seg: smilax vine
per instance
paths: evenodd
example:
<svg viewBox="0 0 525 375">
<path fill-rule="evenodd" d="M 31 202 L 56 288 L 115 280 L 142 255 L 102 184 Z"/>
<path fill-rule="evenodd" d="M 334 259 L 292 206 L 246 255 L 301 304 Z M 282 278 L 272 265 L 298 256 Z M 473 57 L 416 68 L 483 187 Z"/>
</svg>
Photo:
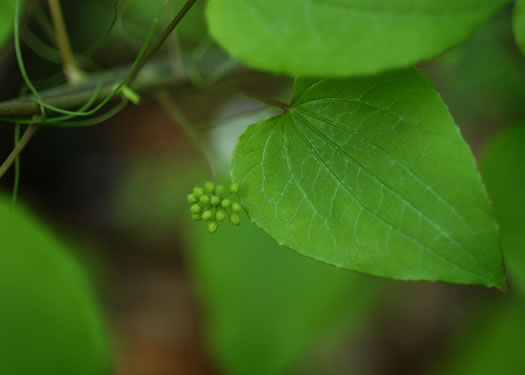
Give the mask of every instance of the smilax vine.
<svg viewBox="0 0 525 375">
<path fill-rule="evenodd" d="M 499 229 L 473 155 L 441 96 L 414 64 L 434 58 L 467 38 L 496 12 L 507 4 L 507 0 L 379 0 L 371 2 L 366 0 L 209 0 L 203 5 L 211 38 L 234 59 L 252 69 L 294 78 L 293 97 L 287 104 L 271 98 L 259 98 L 262 102 L 279 108 L 283 113 L 248 126 L 239 137 L 233 152 L 232 183 L 228 188 L 208 182 L 187 195 L 193 220 L 207 222 L 209 232 L 215 232 L 223 220 L 239 225 L 243 210 L 254 223 L 280 244 L 301 254 L 335 266 L 378 276 L 404 280 L 429 280 L 504 288 L 505 276 Z M 151 59 L 196 1 L 186 2 L 166 29 L 157 36 L 155 31 L 166 8 L 160 10 L 133 65 L 128 70 L 103 74 L 73 74 L 74 81 L 48 92 L 37 92 L 25 71 L 19 44 L 20 13 L 15 19 L 15 43 L 20 70 L 32 95 L 0 104 L 0 117 L 19 126 L 29 124 L 23 146 L 27 143 L 36 126 L 85 126 L 101 122 L 118 112 L 130 101 L 138 103 L 138 95 L 167 84 L 176 88 L 189 82 L 199 89 L 209 88 L 218 79 L 198 80 L 197 75 L 160 71 Z M 518 42 L 524 47 L 524 0 L 516 2 L 514 25 Z M 3 170 L 9 168 L 24 147 L 17 147 Z M 121 104 L 105 109 L 118 98 Z M 69 70 L 71 76 L 72 57 L 68 54 Z M 231 201 L 232 194 L 237 196 L 240 203 Z M 68 42 L 62 37 L 64 51 Z"/>
</svg>

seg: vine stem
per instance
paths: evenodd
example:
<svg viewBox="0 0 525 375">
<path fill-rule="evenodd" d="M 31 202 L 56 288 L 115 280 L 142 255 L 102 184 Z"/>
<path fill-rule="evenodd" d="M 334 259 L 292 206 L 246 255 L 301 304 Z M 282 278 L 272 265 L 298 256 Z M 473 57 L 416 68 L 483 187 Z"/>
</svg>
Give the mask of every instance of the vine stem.
<svg viewBox="0 0 525 375">
<path fill-rule="evenodd" d="M 144 66 L 159 49 L 163 44 L 168 37 L 192 7 L 197 0 L 188 0 L 185 4 L 175 17 L 162 33 L 157 41 L 148 49 L 143 57 L 136 67 L 136 69 L 129 79 L 127 83 L 129 85 L 133 82 L 136 77 L 140 72 Z"/>
<path fill-rule="evenodd" d="M 75 85 L 66 84 L 39 92 L 41 99 L 52 106 L 69 109 L 81 106 L 92 96 L 96 88 L 100 85 L 99 93 L 96 97 L 97 103 L 111 93 L 117 83 L 122 81 L 129 70 L 129 66 L 123 66 L 112 71 L 88 74 L 83 81 Z M 146 93 L 163 88 L 191 89 L 191 82 L 186 78 L 173 74 L 167 59 L 149 62 L 143 70 L 143 74 L 139 75 L 130 88 L 140 93 Z M 16 118 L 33 116 L 42 114 L 34 94 L 13 99 L 0 103 L 0 118 L 11 119 L 16 123 Z"/>
<path fill-rule="evenodd" d="M 12 165 L 28 143 L 37 130 L 40 125 L 34 124 L 30 124 L 26 129 L 20 140 L 16 145 L 9 155 L 5 160 L 0 167 L 0 179 L 2 178 Z"/>
<path fill-rule="evenodd" d="M 60 4 L 60 0 L 48 0 L 50 10 L 54 26 L 57 43 L 63 63 L 64 71 L 69 82 L 77 82 L 82 79 L 82 74 L 78 68 L 70 45 Z M 17 165 L 17 175 L 15 179 L 15 184 L 13 198 L 13 203 L 16 198 L 18 187 L 19 161 L 19 156 L 35 133 L 40 125 L 31 123 L 26 129 L 24 133 L 11 152 L 0 167 L 0 180 L 14 163 Z M 17 135 L 15 135 L 15 139 L 18 139 Z M 18 127 L 15 131 L 18 133 Z"/>
<path fill-rule="evenodd" d="M 69 40 L 60 4 L 60 0 L 48 0 L 48 3 L 55 30 L 56 40 L 63 64 L 65 74 L 69 82 L 74 83 L 83 80 L 83 75 L 76 63 Z M 155 54 L 171 33 L 191 8 L 197 0 L 188 0 L 183 7 L 161 35 L 155 44 L 145 52 L 144 56 L 139 60 L 133 72 L 127 81 L 128 86 L 136 78 L 138 74 L 144 67 L 147 61 Z M 7 158 L 0 167 L 0 180 L 12 165 L 26 146 L 38 128 L 38 124 L 30 124 L 26 129 L 23 135 Z M 18 36 L 18 25 L 15 25 L 15 36 Z M 20 5 L 17 1 L 17 20 Z M 211 169 L 213 177 L 213 170 Z"/>
<path fill-rule="evenodd" d="M 82 79 L 83 75 L 76 63 L 69 40 L 60 4 L 60 0 L 48 0 L 51 15 L 54 26 L 57 44 L 63 63 L 64 71 L 68 80 L 73 83 L 80 81 Z"/>
</svg>

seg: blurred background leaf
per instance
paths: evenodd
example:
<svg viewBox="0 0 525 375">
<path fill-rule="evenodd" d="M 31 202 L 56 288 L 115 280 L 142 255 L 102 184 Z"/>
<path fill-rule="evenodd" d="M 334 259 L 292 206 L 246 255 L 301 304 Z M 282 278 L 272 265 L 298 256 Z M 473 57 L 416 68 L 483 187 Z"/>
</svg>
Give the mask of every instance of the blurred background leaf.
<svg viewBox="0 0 525 375">
<path fill-rule="evenodd" d="M 525 297 L 525 242 L 524 238 L 525 216 L 525 126 L 520 126 L 513 129 L 507 130 L 494 139 L 488 147 L 482 162 L 482 172 L 490 196 L 493 202 L 495 212 L 501 227 L 501 240 L 509 278 L 510 288 L 518 288 Z"/>
<path fill-rule="evenodd" d="M 525 226 L 525 175 L 523 167 L 525 160 L 525 127 L 519 123 L 517 126 L 504 130 L 487 145 L 482 162 L 482 173 L 488 191 L 493 203 L 494 210 L 501 227 L 501 241 L 507 269 L 509 294 L 483 301 L 474 306 L 466 322 L 452 339 L 450 347 L 443 354 L 442 362 L 436 374 L 518 374 L 525 373 L 525 359 L 522 354 L 521 342 L 525 333 L 523 318 L 525 311 L 524 299 L 525 295 L 525 241 L 523 241 L 523 230 Z"/>
<path fill-rule="evenodd" d="M 319 341 L 326 340 L 329 334 L 338 334 L 349 329 L 355 330 L 366 322 L 367 314 L 377 297 L 376 280 L 317 262 L 279 246 L 276 242 L 247 220 L 246 216 L 242 215 L 240 227 L 235 227 L 229 223 L 220 223 L 217 232 L 211 236 L 203 223 L 192 224 L 192 249 L 188 254 L 195 283 L 205 313 L 209 344 L 214 355 L 227 374 L 274 375 L 288 373 L 305 352 Z"/>
</svg>

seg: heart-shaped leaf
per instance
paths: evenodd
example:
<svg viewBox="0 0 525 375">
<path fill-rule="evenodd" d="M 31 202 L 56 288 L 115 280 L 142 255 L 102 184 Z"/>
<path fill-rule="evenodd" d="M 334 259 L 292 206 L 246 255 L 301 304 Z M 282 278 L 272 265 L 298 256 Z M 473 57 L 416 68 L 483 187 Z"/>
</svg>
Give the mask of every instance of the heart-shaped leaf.
<svg viewBox="0 0 525 375">
<path fill-rule="evenodd" d="M 466 38 L 508 0 L 471 0 L 467 1 L 447 0 L 297 0 L 210 0 L 206 11 L 211 34 L 232 55 L 251 66 L 263 70 L 300 76 L 339 76 L 372 73 L 409 65 L 422 60 L 434 57 Z"/>
<path fill-rule="evenodd" d="M 410 280 L 434 280 L 502 287 L 504 275 L 498 240 L 498 229 L 472 155 L 442 100 L 425 78 L 413 68 L 372 77 L 340 80 L 296 80 L 294 104 L 281 116 L 264 120 L 247 128 L 238 141 L 233 158 L 233 179 L 240 184 L 241 201 L 252 219 L 278 242 L 303 254 L 333 265 L 381 276 Z"/>
</svg>

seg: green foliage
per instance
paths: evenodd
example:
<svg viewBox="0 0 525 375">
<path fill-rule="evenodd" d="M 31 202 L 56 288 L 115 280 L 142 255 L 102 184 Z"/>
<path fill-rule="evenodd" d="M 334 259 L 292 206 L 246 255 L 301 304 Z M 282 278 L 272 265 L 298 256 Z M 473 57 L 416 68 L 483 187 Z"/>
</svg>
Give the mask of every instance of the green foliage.
<svg viewBox="0 0 525 375">
<path fill-rule="evenodd" d="M 281 116 L 262 121 L 249 127 L 240 138 L 234 151 L 232 171 L 233 180 L 241 184 L 240 199 L 252 219 L 277 241 L 303 254 L 333 265 L 376 275 L 407 280 L 432 280 L 503 287 L 504 277 L 497 228 L 472 155 L 442 100 L 423 76 L 413 68 L 372 77 L 341 80 L 316 80 L 300 79 L 296 81 L 294 104 Z"/>
<path fill-rule="evenodd" d="M 516 288 L 525 296 L 524 198 L 525 128 L 509 130 L 490 144 L 482 169 L 495 209 L 491 208 L 471 152 L 443 101 L 425 78 L 409 65 L 440 55 L 463 40 L 509 0 L 220 0 L 198 1 L 176 30 L 178 36 L 168 48 L 159 48 L 171 29 L 158 32 L 157 26 L 166 25 L 188 0 L 87 1 L 73 11 L 90 26 L 70 18 L 73 6 L 64 8 L 70 33 L 72 23 L 93 48 L 84 48 L 73 41 L 73 52 L 85 54 L 76 63 L 86 71 L 81 85 L 54 87 L 47 93 L 39 90 L 50 86 L 35 55 L 61 62 L 45 2 L 33 8 L 29 23 L 22 22 L 21 0 L 4 0 L 0 5 L 0 48 L 14 35 L 14 51 L 25 86 L 34 96 L 3 102 L 2 120 L 18 124 L 85 126 L 106 120 L 126 105 L 127 99 L 139 105 L 140 95 L 163 88 L 155 97 L 191 139 L 200 159 L 178 157 L 188 152 L 175 129 L 164 145 L 155 134 L 144 140 L 132 125 L 119 128 L 108 136 L 126 146 L 124 153 L 143 156 L 143 144 L 152 154 L 169 153 L 166 163 L 156 157 L 141 166 L 132 160 L 129 174 L 121 178 L 104 219 L 104 237 L 115 229 L 129 250 L 171 251 L 174 238 L 195 244 L 186 254 L 207 325 L 202 331 L 220 371 L 226 374 L 349 373 L 339 370 L 335 351 L 326 354 L 332 361 L 327 372 L 296 366 L 300 359 L 323 347 L 366 325 L 370 307 L 379 295 L 374 280 L 340 268 L 402 280 L 431 280 L 502 288 L 505 282 L 497 220 L 501 225 L 501 240 L 509 273 L 511 295 Z M 8 214 L 10 199 L 0 196 L 0 375 L 105 375 L 111 372 L 108 342 L 102 317 L 83 271 L 46 226 L 21 207 Z M 488 27 L 462 49 L 457 49 L 425 68 L 435 79 L 460 122 L 475 114 L 487 123 L 522 113 L 523 91 L 519 60 L 501 39 L 508 36 L 508 18 L 498 28 Z M 524 306 L 500 294 L 506 302 L 466 323 L 459 342 L 451 347 L 456 356 L 442 374 L 525 374 L 525 362 L 520 355 Z M 211 119 L 233 115 L 232 108 L 250 111 L 254 107 L 231 98 L 248 87 L 259 94 L 242 93 L 285 112 L 249 126 L 236 144 L 232 168 L 233 184 L 226 186 L 208 182 L 191 190 L 194 183 L 205 179 L 196 164 L 222 168 L 221 161 L 229 157 L 208 154 L 230 147 L 231 134 L 216 132 L 209 148 L 200 144 Z M 251 68 L 297 77 L 291 105 L 256 95 L 281 90 L 292 81 L 232 67 L 238 62 L 217 49 L 212 39 Z M 516 40 L 525 53 L 525 0 L 517 0 L 512 21 Z M 131 67 L 109 73 L 92 72 L 126 57 L 126 43 L 139 53 Z M 407 307 L 413 315 L 435 308 L 420 301 Z M 155 69 L 141 69 L 157 51 L 169 56 L 152 64 Z M 165 99 L 173 83 L 182 109 Z M 122 103 L 101 114 L 104 106 L 119 96 Z M 44 33 L 24 33 L 38 21 Z M 20 164 L 16 164 L 13 202 L 16 198 Z M 190 219 L 206 223 L 186 227 L 180 223 Z M 380 306 L 391 310 L 390 301 L 403 305 L 396 296 Z M 232 226 L 246 220 L 246 212 L 255 225 Z M 112 53 L 92 55 L 105 44 Z M 376 330 L 369 335 L 375 351 Z M 479 127 L 470 133 L 483 136 L 483 127 Z M 165 121 L 154 114 L 152 123 Z M 208 37 L 205 13 L 212 33 Z M 224 93 L 219 100 L 207 96 Z"/>
<path fill-rule="evenodd" d="M 109 373 L 109 351 L 106 334 L 100 312 L 84 274 L 77 263 L 71 258 L 64 247 L 42 223 L 27 211 L 18 206 L 10 213 L 10 199 L 0 195 L 0 237 L 2 241 L 0 255 L 0 345 L 0 374 L 31 375 L 35 374 L 48 375 L 94 375 Z"/>
<path fill-rule="evenodd" d="M 517 0 L 514 7 L 513 14 L 513 18 L 512 22 L 514 33 L 515 38 L 518 45 L 525 55 L 525 0 Z"/>
<path fill-rule="evenodd" d="M 291 1 L 263 0 L 211 0 L 206 4 L 200 2 L 178 28 L 181 44 L 173 47 L 180 55 L 177 64 L 189 63 L 184 49 L 204 39 L 191 55 L 204 56 L 212 43 L 210 38 L 205 38 L 204 7 L 212 36 L 235 57 L 258 69 L 300 76 L 296 81 L 294 103 L 280 116 L 263 121 L 249 128 L 239 140 L 233 163 L 234 184 L 227 188 L 208 183 L 187 196 L 193 221 L 206 220 L 209 232 L 215 232 L 220 222 L 240 223 L 242 206 L 227 195 L 238 193 L 255 222 L 280 243 L 313 258 L 348 269 L 405 280 L 432 280 L 503 287 L 504 279 L 497 229 L 471 153 L 442 101 L 425 79 L 413 69 L 391 71 L 434 56 L 461 42 L 508 0 L 471 0 L 460 2 L 452 0 L 329 0 Z M 15 51 L 22 77 L 44 115 L 8 120 L 20 124 L 37 123 L 67 126 L 81 126 L 103 121 L 125 106 L 127 98 L 138 103 L 139 95 L 126 86 L 164 39 L 155 32 L 168 6 L 166 1 L 149 2 L 142 0 L 123 5 L 114 1 L 114 17 L 103 40 L 128 17 L 144 40 L 140 25 L 152 22 L 139 54 L 123 79 L 119 80 L 107 95 L 100 95 L 104 76 L 100 76 L 91 96 L 76 110 L 45 102 L 25 70 L 20 36 L 22 15 L 18 1 L 14 38 Z M 122 103 L 98 118 L 70 122 L 77 117 L 94 115 L 115 96 L 123 96 Z M 520 0 L 516 7 L 515 26 L 519 40 L 523 4 Z M 174 5 L 178 11 L 187 1 L 177 0 Z M 363 75 L 352 79 L 340 76 Z M 91 85 L 96 78 L 86 77 Z M 324 78 L 312 80 L 304 76 Z"/>
<path fill-rule="evenodd" d="M 367 313 L 379 294 L 374 280 L 316 262 L 279 247 L 274 241 L 253 225 L 244 225 L 240 227 L 226 226 L 212 236 L 206 234 L 202 226 L 191 226 L 192 249 L 188 253 L 193 277 L 205 313 L 209 345 L 213 355 L 227 375 L 276 375 L 286 373 L 294 363 L 314 345 L 331 335 L 335 329 L 349 333 L 365 324 Z"/>
<path fill-rule="evenodd" d="M 525 225 L 525 172 L 524 168 L 525 162 L 525 127 L 520 127 L 505 132 L 491 143 L 488 148 L 482 164 L 483 175 L 490 197 L 494 204 L 494 210 L 501 227 L 502 244 L 512 289 L 513 283 L 525 296 L 525 245 L 523 229 Z"/>
<path fill-rule="evenodd" d="M 405 66 L 436 56 L 466 38 L 508 0 L 471 0 L 467 1 L 447 0 L 379 0 L 371 2 L 367 0 L 287 0 L 209 0 L 207 14 L 210 31 L 216 40 L 235 57 L 255 68 L 280 73 L 303 76 L 337 76 L 367 74 Z"/>
</svg>

